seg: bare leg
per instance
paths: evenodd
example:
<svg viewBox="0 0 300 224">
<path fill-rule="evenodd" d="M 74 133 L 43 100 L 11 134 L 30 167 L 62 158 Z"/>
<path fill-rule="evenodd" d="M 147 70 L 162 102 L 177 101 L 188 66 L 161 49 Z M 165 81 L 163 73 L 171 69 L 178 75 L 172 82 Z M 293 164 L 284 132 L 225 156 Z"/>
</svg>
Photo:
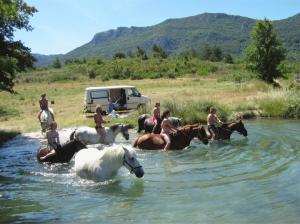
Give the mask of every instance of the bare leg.
<svg viewBox="0 0 300 224">
<path fill-rule="evenodd" d="M 215 133 L 212 132 L 211 135 L 211 141 L 212 143 L 215 139 Z"/>
<path fill-rule="evenodd" d="M 163 150 L 165 151 L 169 149 L 171 144 L 171 142 L 168 135 L 164 134 L 163 135 L 164 139 L 166 142 L 166 144 Z"/>
<path fill-rule="evenodd" d="M 97 131 L 100 136 L 100 143 L 104 143 L 104 141 L 106 136 L 105 132 L 103 128 L 98 128 Z"/>
<path fill-rule="evenodd" d="M 40 157 L 40 160 L 43 161 L 48 158 L 52 156 L 56 155 L 56 152 L 53 148 L 49 153 L 42 157 Z"/>
</svg>

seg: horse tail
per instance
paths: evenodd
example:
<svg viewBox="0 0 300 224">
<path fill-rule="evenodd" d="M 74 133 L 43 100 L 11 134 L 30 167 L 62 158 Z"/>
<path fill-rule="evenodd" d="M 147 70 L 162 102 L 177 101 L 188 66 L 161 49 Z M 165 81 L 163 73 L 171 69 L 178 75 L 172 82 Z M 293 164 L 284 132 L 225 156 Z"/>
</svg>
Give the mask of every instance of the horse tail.
<svg viewBox="0 0 300 224">
<path fill-rule="evenodd" d="M 70 140 L 74 140 L 75 139 L 75 135 L 76 129 L 70 134 Z"/>
</svg>

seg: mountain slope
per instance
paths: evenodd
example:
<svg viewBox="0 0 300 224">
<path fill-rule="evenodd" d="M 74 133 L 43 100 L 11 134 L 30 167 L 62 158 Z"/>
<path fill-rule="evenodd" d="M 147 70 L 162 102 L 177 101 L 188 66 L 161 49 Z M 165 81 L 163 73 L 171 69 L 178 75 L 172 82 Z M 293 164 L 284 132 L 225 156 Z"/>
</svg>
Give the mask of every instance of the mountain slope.
<svg viewBox="0 0 300 224">
<path fill-rule="evenodd" d="M 66 54 L 67 57 L 91 56 L 100 55 L 111 57 L 114 53 L 119 51 L 126 52 L 129 50 L 135 51 L 137 45 L 148 50 L 156 43 L 173 55 L 192 48 L 199 50 L 203 49 L 207 45 L 219 45 L 226 51 L 233 54 L 239 54 L 245 47 L 249 39 L 249 32 L 255 23 L 255 20 L 238 16 L 231 16 L 224 14 L 210 14 L 206 13 L 201 15 L 178 19 L 169 19 L 155 26 L 140 28 L 136 27 L 126 28 L 122 27 L 115 30 L 109 30 L 109 31 L 96 34 L 90 42 Z"/>
<path fill-rule="evenodd" d="M 126 52 L 130 51 L 135 52 L 137 45 L 149 51 L 155 43 L 172 55 L 175 55 L 192 48 L 196 49 L 199 53 L 206 45 L 218 45 L 227 53 L 235 55 L 240 55 L 249 44 L 250 36 L 250 31 L 255 24 L 256 20 L 249 18 L 239 16 L 235 16 L 219 13 L 205 13 L 200 15 L 177 19 L 169 19 L 157 25 L 146 27 L 120 27 L 114 30 L 109 30 L 105 32 L 101 32 L 96 34 L 91 41 L 65 54 L 64 58 L 86 57 L 97 56 L 111 57 L 117 52 Z M 274 21 L 274 27 L 284 41 L 284 44 L 288 51 L 300 52 L 300 13 L 294 16 L 283 20 Z"/>
</svg>

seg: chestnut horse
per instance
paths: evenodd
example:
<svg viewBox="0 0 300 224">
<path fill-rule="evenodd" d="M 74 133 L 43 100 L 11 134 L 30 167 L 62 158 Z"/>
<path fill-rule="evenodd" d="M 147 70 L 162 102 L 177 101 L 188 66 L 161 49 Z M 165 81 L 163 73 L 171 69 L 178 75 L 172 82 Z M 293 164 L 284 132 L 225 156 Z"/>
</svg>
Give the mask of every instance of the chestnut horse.
<svg viewBox="0 0 300 224">
<path fill-rule="evenodd" d="M 171 143 L 170 150 L 179 150 L 184 148 L 190 145 L 191 140 L 196 137 L 198 137 L 204 144 L 208 144 L 208 140 L 207 133 L 203 125 L 199 124 L 195 124 L 193 125 L 186 125 L 178 128 L 178 130 L 176 134 L 170 136 L 171 138 Z M 149 133 L 151 134 L 145 134 L 137 138 L 133 143 L 133 147 L 136 147 L 142 149 L 155 150 L 164 149 L 166 143 L 163 137 L 159 134 L 155 134 Z"/>
<path fill-rule="evenodd" d="M 224 123 L 219 127 L 217 127 L 216 139 L 219 140 L 229 140 L 231 135 L 234 131 L 236 131 L 246 137 L 247 135 L 247 131 L 242 121 L 240 120 L 236 121 L 233 121 L 225 123 Z M 208 132 L 207 134 L 209 138 L 211 138 L 211 134 Z"/>
<path fill-rule="evenodd" d="M 65 163 L 70 161 L 74 155 L 76 153 L 82 149 L 86 148 L 86 146 L 79 141 L 77 140 L 72 140 L 62 145 L 62 146 L 60 150 L 54 155 L 50 157 L 43 161 L 40 160 L 40 157 L 45 156 L 49 151 L 49 150 L 46 146 L 46 148 L 41 147 L 38 151 L 37 156 L 38 161 L 41 162 L 60 163 Z"/>
</svg>

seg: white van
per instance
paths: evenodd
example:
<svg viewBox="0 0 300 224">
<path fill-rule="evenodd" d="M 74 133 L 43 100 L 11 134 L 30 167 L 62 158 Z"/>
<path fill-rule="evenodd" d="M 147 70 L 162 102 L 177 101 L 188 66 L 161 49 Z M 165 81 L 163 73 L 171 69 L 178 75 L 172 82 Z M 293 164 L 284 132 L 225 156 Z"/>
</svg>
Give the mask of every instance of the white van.
<svg viewBox="0 0 300 224">
<path fill-rule="evenodd" d="M 84 104 L 84 112 L 95 112 L 96 105 L 101 105 L 102 109 L 107 112 L 109 111 L 109 106 L 111 102 L 113 105 L 115 110 L 130 109 L 136 109 L 145 105 L 150 102 L 150 98 L 139 93 L 135 86 L 106 86 L 102 87 L 89 87 L 85 89 Z"/>
</svg>

